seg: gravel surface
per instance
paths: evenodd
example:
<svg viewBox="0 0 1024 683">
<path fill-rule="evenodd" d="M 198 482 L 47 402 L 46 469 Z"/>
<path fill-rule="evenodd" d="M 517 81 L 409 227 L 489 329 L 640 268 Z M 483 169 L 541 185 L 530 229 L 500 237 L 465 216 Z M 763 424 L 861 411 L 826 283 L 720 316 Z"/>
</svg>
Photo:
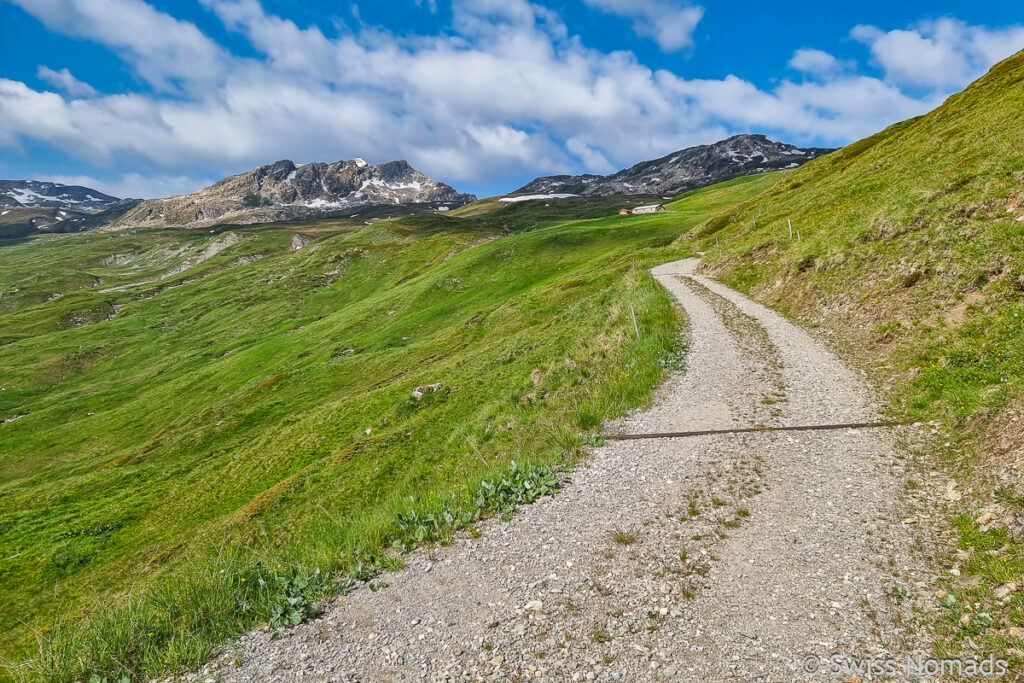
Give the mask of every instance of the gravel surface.
<svg viewBox="0 0 1024 683">
<path fill-rule="evenodd" d="M 377 592 L 362 589 L 327 603 L 323 616 L 274 637 L 264 630 L 245 635 L 197 678 L 226 681 L 595 680 L 766 681 L 837 680 L 833 673 L 804 674 L 800 663 L 807 652 L 826 658 L 835 652 L 861 657 L 911 652 L 914 599 L 896 605 L 890 593 L 894 585 L 923 587 L 927 574 L 910 551 L 912 526 L 903 523 L 894 429 L 809 431 L 611 442 L 594 449 L 559 494 L 522 508 L 511 521 L 488 520 L 478 538 L 462 537 L 450 547 L 417 550 L 407 556 L 408 567 L 385 577 L 389 586 Z M 672 375 L 659 390 L 653 405 L 606 426 L 609 432 L 649 432 L 869 421 L 879 417 L 864 381 L 811 336 L 778 315 L 714 281 L 695 275 L 693 259 L 659 266 L 652 271 L 686 309 L 691 324 L 687 372 Z"/>
</svg>

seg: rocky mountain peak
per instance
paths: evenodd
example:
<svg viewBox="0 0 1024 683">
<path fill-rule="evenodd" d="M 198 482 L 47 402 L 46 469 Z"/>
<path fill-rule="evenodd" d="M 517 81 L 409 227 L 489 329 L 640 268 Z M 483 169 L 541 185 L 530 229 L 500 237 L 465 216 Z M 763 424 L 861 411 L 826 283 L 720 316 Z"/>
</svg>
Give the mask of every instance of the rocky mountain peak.
<svg viewBox="0 0 1024 683">
<path fill-rule="evenodd" d="M 387 205 L 401 206 L 422 204 L 428 207 L 456 207 L 475 200 L 475 196 L 459 193 L 449 185 L 433 180 L 402 160 L 373 165 L 360 158 L 329 163 L 317 162 L 299 164 L 286 159 L 263 165 L 245 173 L 225 178 L 210 186 L 189 195 L 147 201 L 123 217 L 118 225 L 197 227 L 222 222 L 250 223 L 316 217 L 361 207 Z"/>
<path fill-rule="evenodd" d="M 740 134 L 710 144 L 690 147 L 654 160 L 644 161 L 607 176 L 590 174 L 550 176 L 538 178 L 517 190 L 512 194 L 551 194 L 610 195 L 614 194 L 633 195 L 645 194 L 668 196 L 742 176 L 795 167 L 833 150 L 822 148 L 801 148 L 791 144 L 773 141 L 761 134 Z"/>
</svg>

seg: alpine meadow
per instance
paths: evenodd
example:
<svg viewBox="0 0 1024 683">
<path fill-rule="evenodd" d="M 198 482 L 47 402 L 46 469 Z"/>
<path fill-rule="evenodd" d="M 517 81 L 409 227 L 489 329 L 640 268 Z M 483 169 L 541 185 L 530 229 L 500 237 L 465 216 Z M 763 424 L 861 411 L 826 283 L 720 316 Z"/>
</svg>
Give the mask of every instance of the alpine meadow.
<svg viewBox="0 0 1024 683">
<path fill-rule="evenodd" d="M 676 331 L 682 320 L 645 268 L 690 253 L 673 245 L 681 226 L 693 225 L 777 182 L 767 174 L 689 193 L 655 215 L 567 220 L 598 206 L 605 215 L 620 204 L 598 199 L 471 205 L 447 215 L 420 215 L 365 224 L 336 221 L 183 231 L 154 230 L 39 238 L 5 247 L 4 305 L 4 363 L 3 556 L 19 555 L 4 565 L 4 605 L 32 605 L 32 611 L 4 609 L 8 652 L 31 652 L 41 631 L 46 643 L 40 665 L 46 677 L 68 678 L 125 667 L 148 674 L 200 663 L 223 637 L 269 620 L 301 576 L 303 601 L 312 602 L 332 589 L 336 572 L 359 574 L 383 562 L 393 547 L 440 540 L 484 513 L 500 512 L 541 490 L 523 484 L 573 463 L 604 421 L 645 402 L 664 374 L 684 354 Z M 422 384 L 442 384 L 417 402 L 410 393 Z M 57 616 L 87 611 L 86 627 Z M 641 339 L 635 336 L 628 306 L 636 310 Z M 484 484 L 508 481 L 493 494 Z M 297 234 L 310 243 L 292 250 Z"/>
<path fill-rule="evenodd" d="M 464 0 L 367 2 L 0 0 L 0 403 L 0 681 L 61 683 L 211 682 L 911 681 L 1024 680 L 1024 24 L 1013 1 L 768 5 L 742 0 L 727 8 L 693 0 Z"/>
</svg>

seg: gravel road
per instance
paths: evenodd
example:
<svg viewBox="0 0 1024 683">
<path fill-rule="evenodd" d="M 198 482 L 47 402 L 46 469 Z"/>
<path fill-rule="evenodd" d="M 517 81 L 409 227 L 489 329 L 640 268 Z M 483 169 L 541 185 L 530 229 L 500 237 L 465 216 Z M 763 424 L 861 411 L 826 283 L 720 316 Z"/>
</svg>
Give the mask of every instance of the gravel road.
<svg viewBox="0 0 1024 683">
<path fill-rule="evenodd" d="M 611 442 L 594 449 L 560 494 L 521 509 L 511 521 L 486 521 L 478 538 L 462 537 L 450 547 L 418 550 L 407 557 L 408 567 L 386 577 L 389 587 L 380 591 L 359 590 L 329 602 L 322 616 L 273 638 L 263 630 L 246 635 L 199 677 L 227 681 L 328 681 L 493 680 L 752 681 L 853 680 L 828 671 L 828 656 L 836 652 L 856 657 L 904 654 L 912 650 L 912 599 L 897 607 L 890 591 L 927 577 L 909 550 L 914 541 L 900 514 L 900 463 L 890 428 L 811 432 L 765 433 Z M 687 371 L 672 375 L 659 390 L 653 405 L 606 426 L 610 432 L 640 433 L 769 425 L 797 425 L 869 421 L 879 417 L 866 384 L 818 341 L 780 316 L 720 284 L 694 274 L 695 259 L 655 267 L 652 272 L 685 308 L 691 322 Z M 809 675 L 800 668 L 808 652 L 822 657 L 822 671 Z"/>
</svg>

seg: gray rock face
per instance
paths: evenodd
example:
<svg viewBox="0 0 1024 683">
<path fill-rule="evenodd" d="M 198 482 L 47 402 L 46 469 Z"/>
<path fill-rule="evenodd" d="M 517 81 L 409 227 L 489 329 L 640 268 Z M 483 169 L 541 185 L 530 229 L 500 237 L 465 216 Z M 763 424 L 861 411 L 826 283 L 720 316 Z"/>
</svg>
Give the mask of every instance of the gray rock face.
<svg viewBox="0 0 1024 683">
<path fill-rule="evenodd" d="M 62 209 L 66 211 L 84 212 L 103 211 L 117 206 L 125 201 L 90 188 L 43 181 L 27 180 L 0 180 L 0 206 L 19 208 L 45 208 Z"/>
<path fill-rule="evenodd" d="M 831 151 L 825 148 L 800 148 L 789 144 L 773 141 L 762 135 L 737 135 L 715 143 L 688 148 L 655 160 L 645 161 L 608 176 L 588 174 L 539 177 L 512 194 L 546 194 L 567 193 L 585 195 L 654 195 L 669 196 L 738 177 L 799 166 L 808 161 Z"/>
<path fill-rule="evenodd" d="M 244 224 L 317 217 L 366 206 L 421 204 L 437 208 L 460 206 L 476 199 L 474 195 L 460 193 L 447 184 L 435 181 L 413 168 L 405 161 L 394 161 L 378 165 L 368 165 L 362 158 L 332 163 L 297 164 L 289 160 L 282 160 L 239 175 L 228 177 L 193 194 L 145 201 L 118 221 L 119 225 L 152 227 L 175 226 L 195 227 L 226 222 Z"/>
</svg>

